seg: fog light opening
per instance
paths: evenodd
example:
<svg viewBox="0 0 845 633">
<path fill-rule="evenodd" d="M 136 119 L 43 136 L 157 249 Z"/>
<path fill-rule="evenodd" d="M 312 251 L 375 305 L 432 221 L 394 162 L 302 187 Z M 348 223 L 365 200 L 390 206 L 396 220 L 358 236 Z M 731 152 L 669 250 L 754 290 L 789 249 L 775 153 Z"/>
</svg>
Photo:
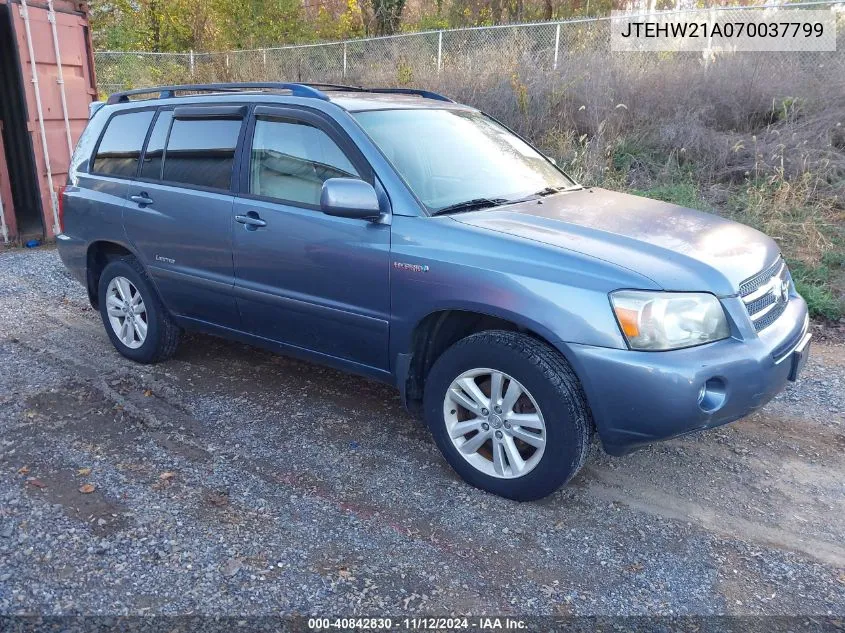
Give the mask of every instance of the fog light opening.
<svg viewBox="0 0 845 633">
<path fill-rule="evenodd" d="M 699 407 L 704 411 L 708 413 L 715 412 L 723 406 L 726 400 L 726 384 L 722 378 L 714 377 L 706 381 L 700 390 L 698 400 Z"/>
</svg>

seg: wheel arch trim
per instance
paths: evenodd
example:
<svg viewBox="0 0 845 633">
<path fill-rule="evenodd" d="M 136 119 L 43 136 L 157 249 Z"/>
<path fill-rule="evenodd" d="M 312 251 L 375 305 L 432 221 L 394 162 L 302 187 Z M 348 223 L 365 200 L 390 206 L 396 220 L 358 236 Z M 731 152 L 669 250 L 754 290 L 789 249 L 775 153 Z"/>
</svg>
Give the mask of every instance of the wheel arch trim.
<svg viewBox="0 0 845 633">
<path fill-rule="evenodd" d="M 438 306 L 416 320 L 412 327 L 402 334 L 403 338 L 396 353 L 391 356 L 394 360 L 393 372 L 396 385 L 399 390 L 403 406 L 412 413 L 416 413 L 414 403 L 420 396 L 411 380 L 424 382 L 426 376 L 414 376 L 415 363 L 426 363 L 429 369 L 436 358 L 422 360 L 414 355 L 418 350 L 417 338 L 420 334 L 420 328 L 430 321 L 435 329 L 427 336 L 437 335 L 438 314 L 447 319 L 449 314 L 462 314 L 469 318 L 475 317 L 480 320 L 491 319 L 535 337 L 561 352 L 578 376 L 577 366 L 572 363 L 571 350 L 560 338 L 540 323 L 515 312 L 487 304 L 477 304 L 457 303 Z M 468 330 L 460 338 L 478 331 L 503 328 L 494 327 Z M 447 344 L 440 352 L 446 351 Z"/>
<path fill-rule="evenodd" d="M 490 304 L 457 302 L 440 304 L 421 316 L 415 318 L 414 323 L 397 336 L 397 353 L 412 353 L 415 334 L 423 323 L 436 315 L 446 313 L 464 313 L 477 316 L 497 319 L 511 323 L 518 328 L 529 332 L 551 344 L 561 339 L 545 325 L 517 312 Z"/>
<path fill-rule="evenodd" d="M 149 272 L 147 267 L 142 260 L 134 246 L 128 242 L 111 238 L 104 238 L 90 240 L 85 246 L 86 286 L 90 303 L 93 308 L 98 309 L 98 289 L 99 277 L 94 280 L 94 274 L 91 267 L 92 259 L 92 250 L 99 245 L 110 245 L 121 248 L 136 259 L 144 270 L 156 293 L 161 297 L 160 293 L 154 278 Z"/>
</svg>

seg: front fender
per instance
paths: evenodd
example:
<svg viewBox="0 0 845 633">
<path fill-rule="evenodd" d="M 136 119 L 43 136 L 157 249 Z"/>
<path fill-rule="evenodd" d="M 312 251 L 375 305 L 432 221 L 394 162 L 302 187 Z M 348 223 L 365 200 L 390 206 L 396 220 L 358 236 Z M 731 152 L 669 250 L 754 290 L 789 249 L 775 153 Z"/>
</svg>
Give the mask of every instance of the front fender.
<svg viewBox="0 0 845 633">
<path fill-rule="evenodd" d="M 575 253 L 569 253 L 537 243 L 492 233 L 457 223 L 449 218 L 395 218 L 393 226 L 391 284 L 391 359 L 408 352 L 412 348 L 414 330 L 429 314 L 446 310 L 457 310 L 498 317 L 531 331 L 553 344 L 563 342 L 622 349 L 626 347 L 608 302 L 608 292 L 613 289 L 648 283 L 631 279 L 630 271 Z"/>
</svg>

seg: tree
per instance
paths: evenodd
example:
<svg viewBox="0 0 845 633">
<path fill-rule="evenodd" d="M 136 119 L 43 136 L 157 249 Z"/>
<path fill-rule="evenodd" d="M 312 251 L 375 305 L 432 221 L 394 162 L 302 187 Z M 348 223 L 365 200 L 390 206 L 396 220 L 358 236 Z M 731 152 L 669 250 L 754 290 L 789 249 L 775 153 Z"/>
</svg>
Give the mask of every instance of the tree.
<svg viewBox="0 0 845 633">
<path fill-rule="evenodd" d="M 368 26 L 368 32 L 373 35 L 389 35 L 397 33 L 400 29 L 402 12 L 404 8 L 406 0 L 369 0 L 370 7 L 372 14 Z"/>
<path fill-rule="evenodd" d="M 96 50 L 143 50 L 144 46 L 142 32 L 138 30 L 133 18 L 137 11 L 128 0 L 113 0 L 106 2 L 93 2 L 90 9 L 90 19 L 93 43 Z"/>
<path fill-rule="evenodd" d="M 245 49 L 271 46 L 300 41 L 307 39 L 308 29 L 300 0 L 211 0 L 211 5 L 215 14 L 216 32 L 215 44 L 217 48 Z"/>
</svg>

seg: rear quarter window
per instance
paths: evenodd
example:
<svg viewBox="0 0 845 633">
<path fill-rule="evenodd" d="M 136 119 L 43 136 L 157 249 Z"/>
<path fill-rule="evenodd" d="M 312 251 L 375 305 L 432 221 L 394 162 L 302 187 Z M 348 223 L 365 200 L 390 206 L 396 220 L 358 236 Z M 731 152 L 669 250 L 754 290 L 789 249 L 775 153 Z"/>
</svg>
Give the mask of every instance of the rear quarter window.
<svg viewBox="0 0 845 633">
<path fill-rule="evenodd" d="M 136 175 L 142 147 L 155 111 L 146 110 L 114 115 L 107 124 L 96 151 L 90 172 L 119 177 L 130 178 Z"/>
</svg>

